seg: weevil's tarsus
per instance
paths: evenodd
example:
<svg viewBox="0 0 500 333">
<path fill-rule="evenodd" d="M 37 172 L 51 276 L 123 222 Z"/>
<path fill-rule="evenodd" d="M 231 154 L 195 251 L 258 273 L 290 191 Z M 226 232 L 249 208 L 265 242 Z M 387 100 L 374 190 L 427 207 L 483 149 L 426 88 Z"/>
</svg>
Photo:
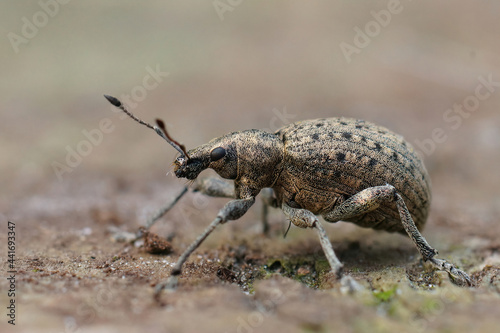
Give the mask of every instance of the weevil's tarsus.
<svg viewBox="0 0 500 333">
<path fill-rule="evenodd" d="M 472 280 L 467 273 L 455 267 L 454 265 L 443 259 L 432 258 L 427 261 L 430 263 L 437 269 L 442 271 L 446 271 L 454 283 L 460 286 L 466 286 L 470 287 L 474 285 Z"/>
</svg>

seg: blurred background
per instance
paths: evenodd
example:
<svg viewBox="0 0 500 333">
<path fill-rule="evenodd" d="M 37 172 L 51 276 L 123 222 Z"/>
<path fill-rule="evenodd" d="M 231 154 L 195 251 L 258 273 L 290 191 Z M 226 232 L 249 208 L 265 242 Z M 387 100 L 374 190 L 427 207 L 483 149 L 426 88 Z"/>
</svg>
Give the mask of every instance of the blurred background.
<svg viewBox="0 0 500 333">
<path fill-rule="evenodd" d="M 3 196 L 36 183 L 61 182 L 53 164 L 57 162 L 70 168 L 61 170 L 63 181 L 94 174 L 126 174 L 131 178 L 147 172 L 161 178 L 176 153 L 149 130 L 114 112 L 101 95 L 129 96 L 131 110 L 148 122 L 159 116 L 166 120 L 173 136 L 190 148 L 228 132 L 251 128 L 276 128 L 293 121 L 318 117 L 341 116 L 360 117 L 386 126 L 402 134 L 413 143 L 431 138 L 434 128 L 442 128 L 448 139 L 438 143 L 426 159 L 430 173 L 452 178 L 464 196 L 498 201 L 498 149 L 500 144 L 499 87 L 487 98 L 454 129 L 443 118 L 445 111 L 474 93 L 481 77 L 500 81 L 498 1 L 444 1 L 439 3 L 370 1 L 288 2 L 245 1 L 181 2 L 174 5 L 155 0 L 140 4 L 134 1 L 72 1 L 66 4 L 48 0 L 39 2 L 7 2 L 2 4 L 0 25 L 2 30 L 0 71 L 1 75 L 0 169 Z M 110 118 L 112 129 L 97 145 L 79 147 L 84 151 L 91 150 L 75 168 L 65 162 L 69 151 L 87 138 L 81 131 L 97 129 L 103 118 Z M 435 178 L 435 192 L 445 191 Z M 156 79 L 147 79 L 151 72 L 160 73 Z"/>
<path fill-rule="evenodd" d="M 437 3 L 406 1 L 332 1 L 324 2 L 210 1 L 206 2 L 186 1 L 170 4 L 155 0 L 140 4 L 135 1 L 71 1 L 67 3 L 47 0 L 39 2 L 7 2 L 2 4 L 0 25 L 2 30 L 0 71 L 1 75 L 0 169 L 3 196 L 28 189 L 34 184 L 59 182 L 98 174 L 124 174 L 132 178 L 147 173 L 161 179 L 176 153 L 151 131 L 115 113 L 101 95 L 128 96 L 129 108 L 147 122 L 159 117 L 168 122 L 171 135 L 191 148 L 227 132 L 251 128 L 275 129 L 290 122 L 319 117 L 342 116 L 358 117 L 384 125 L 402 134 L 411 142 L 427 142 L 426 162 L 433 178 L 436 192 L 447 192 L 440 184 L 441 176 L 451 180 L 464 198 L 481 198 L 498 202 L 498 149 L 500 144 L 499 85 L 467 115 L 448 122 L 443 118 L 446 111 L 474 94 L 482 78 L 500 82 L 498 1 L 444 1 Z M 92 133 L 106 117 L 111 121 L 111 130 L 90 146 L 85 144 L 84 129 Z M 66 160 L 69 150 L 87 153 L 78 160 L 70 167 Z M 447 138 L 429 143 L 435 128 L 441 128 Z"/>
<path fill-rule="evenodd" d="M 166 120 L 170 134 L 189 149 L 229 132 L 253 128 L 274 130 L 289 123 L 307 119 L 343 116 L 361 118 L 387 127 L 404 136 L 422 154 L 433 182 L 433 206 L 426 236 L 431 243 L 448 250 L 456 240 L 464 248 L 474 245 L 484 250 L 498 248 L 500 208 L 500 154 L 500 21 L 498 17 L 500 2 L 495 0 L 395 1 L 259 1 L 225 0 L 168 2 L 43 0 L 39 1 L 3 1 L 0 5 L 0 218 L 18 221 L 19 255 L 63 257 L 72 252 L 77 258 L 91 248 L 96 257 L 106 245 L 105 226 L 126 222 L 130 231 L 149 214 L 180 190 L 185 182 L 166 174 L 177 152 L 150 130 L 121 115 L 103 97 L 103 93 L 118 97 L 139 117 L 151 123 L 157 117 Z M 197 231 L 185 232 L 194 219 L 200 231 L 226 200 L 214 199 L 196 204 L 194 199 L 185 205 L 199 211 L 183 225 L 180 210 L 172 212 L 162 234 L 175 230 L 189 242 Z M 64 303 L 55 299 L 52 313 L 65 314 Z M 399 243 L 410 255 L 415 251 L 406 238 Z M 38 309 L 38 301 L 31 303 L 26 290 L 23 303 Z M 243 218 L 259 219 L 257 209 Z M 340 243 L 344 236 L 331 233 Z M 208 244 L 220 244 L 215 236 Z"/>
</svg>

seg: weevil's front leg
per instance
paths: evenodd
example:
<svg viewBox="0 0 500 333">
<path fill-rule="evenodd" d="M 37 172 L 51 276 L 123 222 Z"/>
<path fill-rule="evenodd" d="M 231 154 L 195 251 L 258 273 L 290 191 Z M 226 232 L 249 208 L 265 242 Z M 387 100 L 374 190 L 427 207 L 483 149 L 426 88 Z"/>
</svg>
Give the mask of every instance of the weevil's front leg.
<svg viewBox="0 0 500 333">
<path fill-rule="evenodd" d="M 193 190 L 214 197 L 220 197 L 235 198 L 235 189 L 234 184 L 215 177 L 207 177 L 196 181 L 193 186 Z M 270 188 L 265 188 L 261 190 L 260 195 L 263 203 L 262 212 L 263 233 L 267 235 L 269 233 L 268 212 L 268 207 L 270 206 L 276 208 L 278 205 L 272 189 Z"/>
<path fill-rule="evenodd" d="M 187 192 L 188 188 L 184 187 L 182 191 L 175 197 L 173 201 L 170 202 L 166 205 L 158 210 L 155 215 L 148 219 L 144 227 L 140 227 L 138 231 L 134 233 L 125 231 L 115 231 L 112 236 L 115 241 L 120 242 L 133 242 L 143 237 L 143 230 L 149 230 L 154 224 L 158 220 L 170 210 L 180 200 L 183 195 Z"/>
<path fill-rule="evenodd" d="M 384 202 L 395 202 L 404 228 L 407 233 L 414 243 L 425 261 L 428 261 L 438 269 L 446 271 L 457 284 L 464 285 L 471 285 L 471 281 L 468 275 L 450 263 L 444 260 L 434 258 L 438 251 L 432 248 L 418 230 L 401 196 L 392 185 L 385 185 L 368 188 L 354 195 L 335 208 L 332 212 L 324 215 L 325 220 L 332 222 L 349 219 L 369 212 L 375 210 Z"/>
<path fill-rule="evenodd" d="M 331 268 L 338 278 L 340 278 L 342 274 L 342 270 L 343 266 L 335 254 L 331 243 L 328 238 L 326 233 L 319 221 L 317 217 L 311 212 L 305 209 L 292 208 L 286 204 L 282 203 L 282 209 L 284 213 L 290 220 L 293 224 L 299 227 L 304 228 L 314 228 L 318 233 L 321 245 Z"/>
<path fill-rule="evenodd" d="M 153 224 L 169 211 L 187 191 L 189 189 L 185 186 L 182 191 L 175 197 L 173 201 L 168 204 L 157 211 L 157 213 L 146 222 L 145 227 L 146 230 L 149 230 Z"/>
<path fill-rule="evenodd" d="M 235 191 L 234 184 L 215 177 L 205 177 L 207 178 L 198 179 L 193 185 L 193 191 L 198 191 L 204 194 L 209 196 L 216 197 L 235 198 Z"/>
<path fill-rule="evenodd" d="M 155 299 L 159 299 L 160 294 L 163 289 L 175 289 L 177 282 L 177 278 L 182 272 L 182 267 L 185 262 L 193 251 L 200 246 L 200 245 L 216 228 L 220 224 L 222 224 L 230 220 L 234 220 L 238 219 L 245 214 L 248 209 L 252 206 L 255 201 L 254 197 L 246 199 L 238 199 L 228 202 L 219 212 L 217 216 L 201 235 L 200 234 L 197 238 L 184 252 L 179 258 L 172 271 L 169 279 L 157 285 L 155 291 Z"/>
</svg>

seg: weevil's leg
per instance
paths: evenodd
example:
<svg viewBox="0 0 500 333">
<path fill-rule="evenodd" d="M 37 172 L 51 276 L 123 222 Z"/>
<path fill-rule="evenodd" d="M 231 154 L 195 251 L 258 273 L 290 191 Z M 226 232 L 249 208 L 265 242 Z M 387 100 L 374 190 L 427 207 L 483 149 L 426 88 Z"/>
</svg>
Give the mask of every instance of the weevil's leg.
<svg viewBox="0 0 500 333">
<path fill-rule="evenodd" d="M 425 261 L 432 263 L 436 268 L 448 272 L 454 281 L 462 285 L 466 284 L 471 285 L 471 281 L 466 273 L 458 269 L 453 265 L 445 260 L 433 258 L 438 252 L 430 246 L 417 228 L 401 196 L 392 185 L 385 185 L 368 188 L 352 196 L 338 206 L 331 212 L 324 215 L 325 220 L 332 222 L 349 219 L 376 209 L 384 202 L 395 202 L 404 228 L 407 233 L 414 243 Z"/>
<path fill-rule="evenodd" d="M 200 234 L 197 238 L 184 252 L 179 258 L 172 271 L 169 279 L 157 285 L 155 291 L 155 299 L 159 299 L 160 294 L 163 289 L 175 289 L 178 277 L 182 272 L 182 267 L 185 262 L 193 251 L 200 246 L 200 245 L 215 229 L 220 224 L 222 224 L 230 220 L 234 220 L 238 219 L 245 214 L 248 209 L 252 206 L 255 201 L 254 197 L 246 199 L 238 199 L 228 202 L 219 212 L 217 216 L 201 235 Z"/>
<path fill-rule="evenodd" d="M 314 228 L 318 233 L 321 245 L 331 268 L 338 278 L 341 278 L 343 265 L 336 256 L 331 243 L 328 238 L 327 234 L 316 216 L 311 212 L 305 209 L 292 208 L 283 202 L 282 209 L 284 213 L 290 220 L 293 224 L 299 227 L 304 228 Z"/>
<path fill-rule="evenodd" d="M 216 197 L 220 197 L 235 198 L 235 189 L 234 184 L 215 177 L 207 177 L 196 181 L 193 186 L 193 191 L 198 191 L 209 196 Z M 260 193 L 263 202 L 262 215 L 263 229 L 263 233 L 267 235 L 269 231 L 268 214 L 268 206 L 277 207 L 277 202 L 272 189 L 270 188 L 263 188 Z"/>
<path fill-rule="evenodd" d="M 424 261 L 428 261 L 439 270 L 446 271 L 454 282 L 459 285 L 466 286 L 472 286 L 472 281 L 468 274 L 457 268 L 451 263 L 442 259 L 434 258 L 434 256 L 438 254 L 438 251 L 430 247 L 423 236 L 420 233 L 414 223 L 401 195 L 394 190 L 396 203 L 405 230 L 416 245 L 423 257 Z"/>
<path fill-rule="evenodd" d="M 180 199 L 187 191 L 189 189 L 185 186 L 182 191 L 175 197 L 173 201 L 169 203 L 157 211 L 154 216 L 151 217 L 146 223 L 144 227 L 140 227 L 138 231 L 134 233 L 120 230 L 114 231 L 112 237 L 114 241 L 121 242 L 133 242 L 139 239 L 143 236 L 143 230 L 149 230 L 154 224 L 158 220 L 170 210 Z"/>
<path fill-rule="evenodd" d="M 146 223 L 144 227 L 147 231 L 148 230 L 154 225 L 154 223 L 158 220 L 170 210 L 180 199 L 187 191 L 189 189 L 185 186 L 182 191 L 175 197 L 173 201 L 168 204 L 157 211 L 155 215 L 150 218 Z"/>
<path fill-rule="evenodd" d="M 198 179 L 193 185 L 193 191 L 198 191 L 206 195 L 214 197 L 218 197 L 235 198 L 235 189 L 234 184 L 215 177 L 205 177 L 207 178 Z"/>
<path fill-rule="evenodd" d="M 217 178 L 213 177 L 209 177 L 196 181 L 193 187 L 193 191 L 199 191 L 204 194 L 211 196 L 218 197 L 223 197 L 234 198 L 234 185 Z M 146 230 L 147 230 L 159 219 L 174 206 L 183 195 L 187 192 L 188 188 L 184 186 L 184 188 L 173 201 L 164 207 L 159 210 L 154 216 L 147 221 L 145 226 Z M 142 236 L 139 230 L 138 237 L 139 238 Z"/>
<path fill-rule="evenodd" d="M 263 226 L 263 234 L 268 235 L 270 227 L 269 224 L 268 220 L 268 216 L 269 206 L 274 207 L 272 208 L 277 208 L 278 206 L 276 198 L 274 197 L 274 193 L 273 189 L 269 188 L 265 188 L 261 190 L 260 195 L 263 203 L 262 210 L 262 215 L 261 215 Z"/>
</svg>

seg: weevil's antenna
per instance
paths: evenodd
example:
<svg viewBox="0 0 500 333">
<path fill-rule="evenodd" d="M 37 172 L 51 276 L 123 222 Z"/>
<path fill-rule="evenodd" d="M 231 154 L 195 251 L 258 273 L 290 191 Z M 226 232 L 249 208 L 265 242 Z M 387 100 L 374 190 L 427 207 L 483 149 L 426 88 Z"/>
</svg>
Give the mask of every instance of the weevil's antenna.
<svg viewBox="0 0 500 333">
<path fill-rule="evenodd" d="M 106 95 L 103 96 L 114 106 L 120 109 L 129 116 L 136 121 L 143 125 L 147 126 L 147 127 L 156 131 L 154 127 L 148 123 L 145 122 L 135 116 L 125 108 L 125 106 L 116 98 L 112 96 Z"/>
<path fill-rule="evenodd" d="M 146 126 L 151 129 L 152 129 L 159 135 L 163 138 L 178 151 L 187 159 L 189 159 L 184 145 L 180 144 L 176 140 L 172 139 L 166 130 L 165 126 L 163 121 L 159 119 L 155 120 L 158 126 L 153 126 L 149 123 L 145 122 L 138 118 L 125 108 L 125 107 L 117 98 L 107 95 L 103 96 L 114 106 L 121 110 L 133 119 L 139 123 Z"/>
<path fill-rule="evenodd" d="M 181 144 L 172 138 L 171 138 L 166 129 L 164 122 L 160 119 L 156 119 L 156 123 L 159 127 L 155 127 L 155 131 L 163 137 L 177 150 L 187 159 L 189 159 L 185 146 Z"/>
</svg>

